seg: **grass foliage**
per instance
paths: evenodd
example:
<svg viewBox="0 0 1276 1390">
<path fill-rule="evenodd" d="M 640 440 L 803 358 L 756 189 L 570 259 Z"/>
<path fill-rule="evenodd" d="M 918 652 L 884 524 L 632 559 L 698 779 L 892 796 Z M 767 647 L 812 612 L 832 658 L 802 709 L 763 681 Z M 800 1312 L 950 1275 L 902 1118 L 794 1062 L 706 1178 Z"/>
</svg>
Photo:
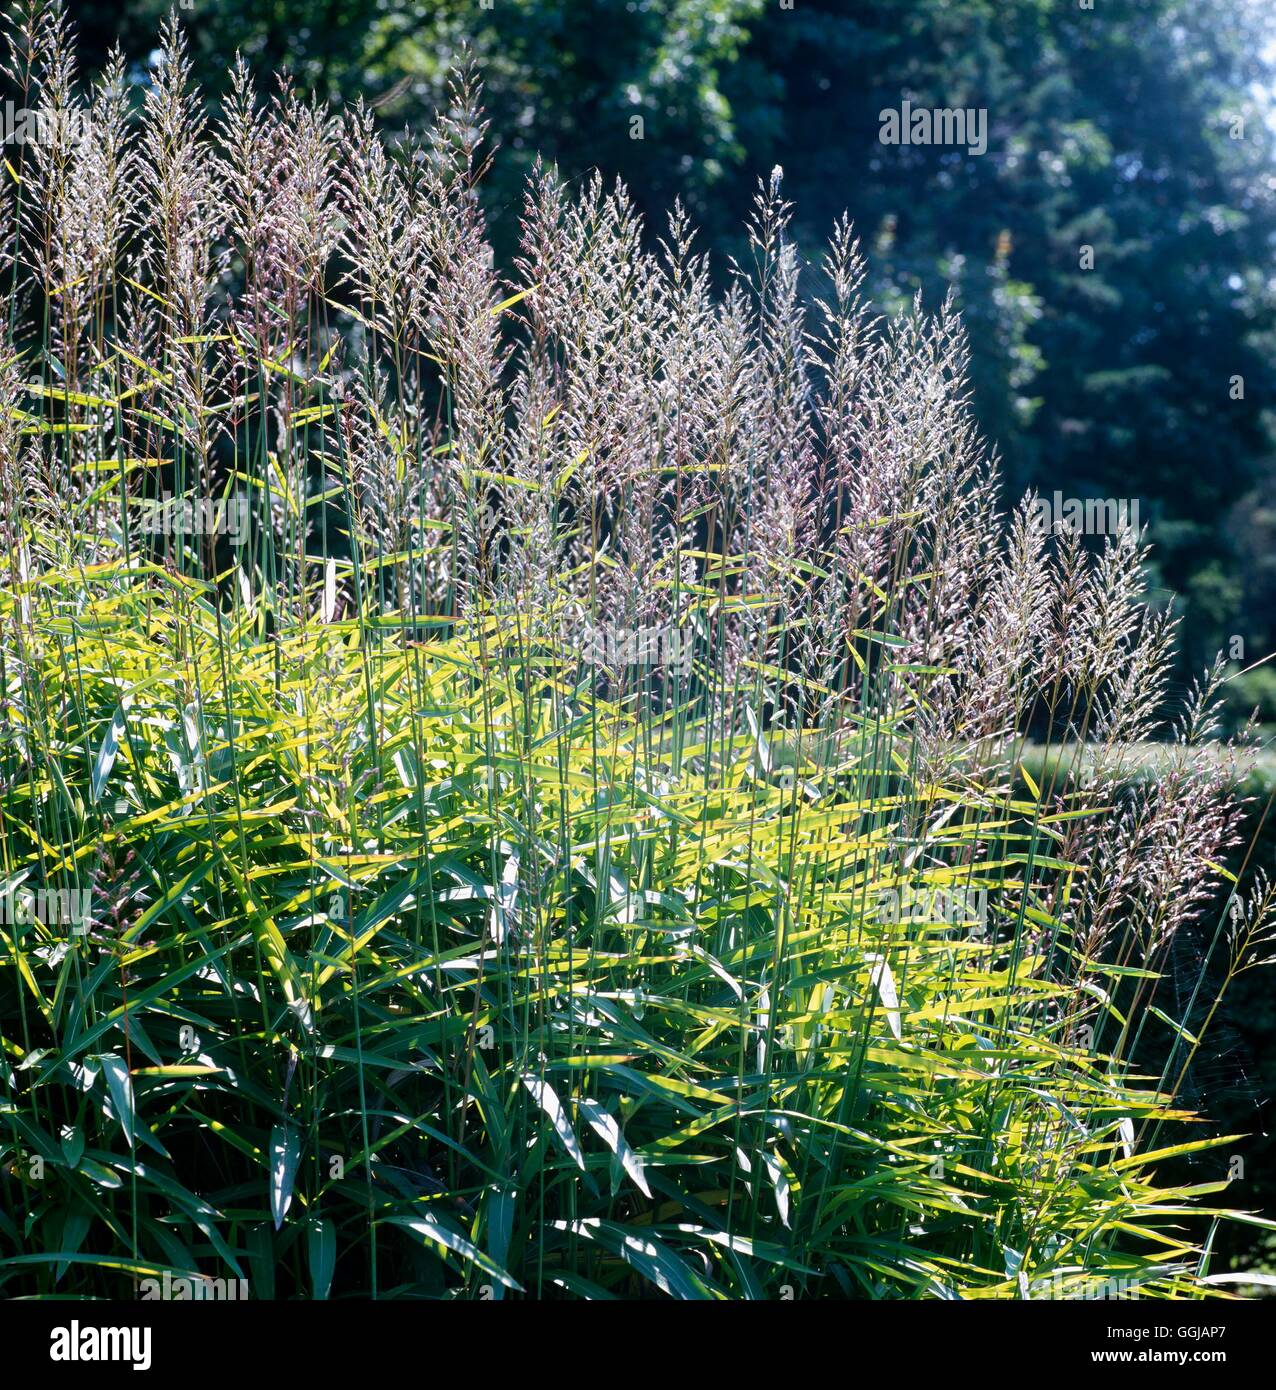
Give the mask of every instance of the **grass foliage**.
<svg viewBox="0 0 1276 1390">
<path fill-rule="evenodd" d="M 1273 905 L 1265 880 L 1230 876 L 1245 751 L 1211 742 L 1220 666 L 1166 725 L 1164 681 L 1172 624 L 1142 605 L 1140 538 L 1124 534 L 1095 550 L 997 513 L 995 470 L 969 423 L 962 330 L 951 311 L 881 325 L 858 297 L 859 251 L 842 225 L 807 296 L 776 173 L 758 196 L 752 263 L 719 301 L 680 214 L 651 254 L 622 192 L 566 189 L 546 170 L 528 186 L 523 258 L 509 283 L 490 266 L 476 194 L 483 124 L 465 83 L 426 150 L 387 148 L 366 113 L 314 110 L 288 89 L 264 103 L 241 71 L 222 121 L 205 126 L 174 29 L 137 113 L 117 68 L 88 98 L 88 140 L 26 149 L 9 185 L 8 336 L 0 378 L 0 877 L 0 1288 L 8 1295 L 130 1296 L 145 1278 L 246 1279 L 254 1297 L 1068 1297 L 1134 1288 L 1142 1298 L 1215 1295 L 1209 1252 L 1236 1143 L 1187 1117 L 1176 1097 L 1199 1042 L 1156 994 L 1169 943 L 1229 883 L 1215 945 L 1239 973 L 1265 958 Z M 10 77 L 53 106 L 80 109 L 69 44 L 56 9 L 37 6 L 17 17 Z M 251 524 L 234 536 L 150 525 L 162 495 L 245 507 Z M 1196 1147 L 1217 1155 L 1218 1179 L 1188 1188 L 1157 1178 L 1162 1161 Z M 1155 735 L 1167 750 L 1156 780 L 1128 778 L 1130 752 Z M 1057 751 L 1046 783 L 1020 768 L 1028 733 Z M 87 921 L 49 912 L 57 894 L 88 891 Z"/>
</svg>

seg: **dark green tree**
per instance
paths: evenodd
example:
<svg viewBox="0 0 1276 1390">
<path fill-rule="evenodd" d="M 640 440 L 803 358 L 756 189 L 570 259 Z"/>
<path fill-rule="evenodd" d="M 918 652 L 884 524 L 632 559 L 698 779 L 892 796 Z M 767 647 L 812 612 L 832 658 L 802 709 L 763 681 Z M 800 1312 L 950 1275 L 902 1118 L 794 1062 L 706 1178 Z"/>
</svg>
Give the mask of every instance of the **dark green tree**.
<svg viewBox="0 0 1276 1390">
<path fill-rule="evenodd" d="M 1241 633 L 1251 659 L 1276 644 L 1276 631 L 1246 574 L 1263 561 L 1262 486 L 1270 488 L 1273 300 L 1272 255 L 1276 234 L 1270 51 L 1276 26 L 1265 7 L 1220 0 L 1095 0 L 1092 8 L 1046 0 L 893 0 L 870 4 L 804 0 L 791 11 L 768 5 L 725 88 L 741 118 L 738 133 L 758 168 L 778 159 L 810 240 L 846 206 L 873 250 L 878 297 L 890 304 L 922 290 L 932 299 L 954 284 L 970 328 L 981 420 L 1004 454 L 1011 488 L 1139 499 L 1141 519 L 1151 522 L 1160 576 L 1186 610 L 1187 655 L 1194 666 Z M 984 108 L 987 112 L 987 150 L 882 144 L 880 113 L 908 99 L 914 108 Z M 747 114 L 741 94 L 769 91 L 769 110 Z"/>
</svg>

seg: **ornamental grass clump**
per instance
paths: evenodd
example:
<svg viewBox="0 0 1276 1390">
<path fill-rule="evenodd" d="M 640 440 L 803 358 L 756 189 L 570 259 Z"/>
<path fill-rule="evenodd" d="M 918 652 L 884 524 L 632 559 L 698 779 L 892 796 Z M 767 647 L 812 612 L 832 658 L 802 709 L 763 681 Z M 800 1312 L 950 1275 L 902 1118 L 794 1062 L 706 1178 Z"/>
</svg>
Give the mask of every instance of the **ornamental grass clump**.
<svg viewBox="0 0 1276 1390">
<path fill-rule="evenodd" d="M 748 256 L 719 296 L 683 212 L 648 237 L 623 190 L 538 168 L 527 187 L 520 256 L 506 275 L 493 264 L 479 198 L 486 134 L 475 85 L 464 73 L 428 138 L 386 140 L 368 110 L 318 107 L 284 81 L 263 96 L 241 63 L 218 115 L 191 89 L 182 33 L 170 23 L 139 104 L 117 59 L 84 95 L 61 11 L 33 0 L 11 28 L 9 78 L 28 104 L 61 113 L 52 142 L 16 148 L 3 190 L 5 341 L 0 351 L 0 1289 L 7 1295 L 136 1296 L 158 1287 L 246 1287 L 251 1297 L 1195 1297 L 1227 1291 L 1209 1261 L 1219 1220 L 1263 1221 L 1225 1190 L 1235 1146 L 1179 1102 L 1209 1000 L 1177 1018 L 1159 985 L 1175 936 L 1210 913 L 1208 966 L 1231 977 L 1270 956 L 1276 903 L 1238 854 L 1245 747 L 1215 739 L 1220 665 L 1177 707 L 1166 702 L 1174 620 L 1144 603 L 1142 538 L 1126 530 L 1098 547 L 1037 527 L 1030 497 L 1007 517 L 965 396 L 966 342 L 952 305 L 881 321 L 861 294 L 865 266 L 846 222 L 813 275 L 794 247 L 778 169 L 757 194 Z M 1079 754 L 1039 783 L 1020 767 L 1027 736 Z M 1187 1188 L 1163 1175 L 1167 1159 L 1199 1151 L 1212 1176 Z M 1155 738 L 1167 745 L 1161 776 L 1130 781 L 1128 759 Z"/>
</svg>

